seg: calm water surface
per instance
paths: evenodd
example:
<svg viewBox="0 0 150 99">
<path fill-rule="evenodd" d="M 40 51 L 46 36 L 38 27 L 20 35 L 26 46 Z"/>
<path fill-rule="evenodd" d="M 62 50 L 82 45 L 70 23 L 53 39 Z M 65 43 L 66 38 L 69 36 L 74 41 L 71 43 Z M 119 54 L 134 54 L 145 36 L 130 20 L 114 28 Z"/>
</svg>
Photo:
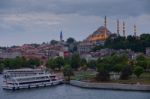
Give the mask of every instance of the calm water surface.
<svg viewBox="0 0 150 99">
<path fill-rule="evenodd" d="M 121 91 L 105 90 L 87 89 L 80 88 L 72 86 L 66 85 L 58 85 L 58 86 L 42 88 L 34 89 L 29 89 L 14 91 L 3 90 L 0 86 L 0 99 L 150 99 L 150 92 L 141 92 L 133 91 L 135 92 L 129 91 Z M 0 85 L 2 84 L 2 77 L 0 74 Z"/>
</svg>

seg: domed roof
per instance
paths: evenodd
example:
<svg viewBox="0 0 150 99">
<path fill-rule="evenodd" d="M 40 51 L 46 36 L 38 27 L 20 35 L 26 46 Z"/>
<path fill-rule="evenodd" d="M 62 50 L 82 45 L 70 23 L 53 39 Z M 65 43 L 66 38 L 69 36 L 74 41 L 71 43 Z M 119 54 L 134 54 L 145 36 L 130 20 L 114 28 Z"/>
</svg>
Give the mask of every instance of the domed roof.
<svg viewBox="0 0 150 99">
<path fill-rule="evenodd" d="M 92 35 L 103 34 L 105 33 L 105 29 L 107 31 L 107 35 L 113 34 L 108 30 L 108 29 L 103 26 L 99 27 L 95 32 L 94 31 Z"/>
<path fill-rule="evenodd" d="M 107 38 L 108 37 L 112 34 L 108 29 L 103 26 L 100 27 L 90 35 L 88 36 L 86 40 L 90 40 L 94 37 L 95 37 L 99 35 L 105 35 L 105 31 L 107 31 L 106 34 Z M 103 38 L 104 37 L 100 38 L 97 38 L 97 40 L 102 40 L 103 39 L 104 41 L 105 37 Z"/>
</svg>

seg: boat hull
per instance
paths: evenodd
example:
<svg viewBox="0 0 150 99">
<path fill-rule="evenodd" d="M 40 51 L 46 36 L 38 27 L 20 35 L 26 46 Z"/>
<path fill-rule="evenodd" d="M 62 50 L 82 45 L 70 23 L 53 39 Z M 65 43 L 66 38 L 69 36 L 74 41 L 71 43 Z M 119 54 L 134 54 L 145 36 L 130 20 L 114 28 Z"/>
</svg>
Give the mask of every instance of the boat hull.
<svg viewBox="0 0 150 99">
<path fill-rule="evenodd" d="M 25 89 L 35 88 L 44 87 L 57 85 L 62 84 L 63 81 L 62 80 L 58 80 L 58 81 L 49 82 L 43 83 L 38 83 L 34 84 L 33 82 L 33 84 L 29 84 L 17 85 L 13 86 L 15 85 L 8 85 L 6 84 L 2 85 L 2 88 L 8 90 L 12 90 Z"/>
</svg>

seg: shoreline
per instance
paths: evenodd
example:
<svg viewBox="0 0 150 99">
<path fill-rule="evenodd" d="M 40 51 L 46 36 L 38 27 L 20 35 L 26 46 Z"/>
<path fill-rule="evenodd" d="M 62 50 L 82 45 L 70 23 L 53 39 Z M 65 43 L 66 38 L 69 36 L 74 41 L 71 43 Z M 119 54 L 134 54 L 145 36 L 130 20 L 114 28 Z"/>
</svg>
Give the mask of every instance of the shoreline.
<svg viewBox="0 0 150 99">
<path fill-rule="evenodd" d="M 150 85 L 146 85 L 134 84 L 126 84 L 112 83 L 92 83 L 79 81 L 75 80 L 71 80 L 70 82 L 70 86 L 71 85 L 78 87 L 84 88 L 95 89 L 102 89 L 111 90 L 115 90 L 130 91 L 150 91 Z"/>
</svg>

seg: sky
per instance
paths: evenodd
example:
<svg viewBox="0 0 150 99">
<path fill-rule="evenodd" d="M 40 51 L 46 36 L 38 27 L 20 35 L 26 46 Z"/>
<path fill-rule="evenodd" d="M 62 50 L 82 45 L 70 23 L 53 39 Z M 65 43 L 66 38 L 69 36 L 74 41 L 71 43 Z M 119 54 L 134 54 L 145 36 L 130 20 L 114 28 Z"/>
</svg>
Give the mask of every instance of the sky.
<svg viewBox="0 0 150 99">
<path fill-rule="evenodd" d="M 76 39 L 81 41 L 94 32 L 98 28 L 104 24 L 104 16 L 107 16 L 107 22 L 108 28 L 112 33 L 116 33 L 116 20 L 119 18 L 121 26 L 124 20 L 126 24 L 126 34 L 133 35 L 133 25 L 136 24 L 137 26 L 137 34 L 139 35 L 143 33 L 150 33 L 150 0 L 0 0 L 0 46 L 7 46 L 27 44 L 33 43 L 37 43 L 48 42 L 54 39 L 59 40 L 60 31 L 63 31 L 63 36 L 65 40 L 69 37 L 72 37 Z M 120 33 L 122 36 L 122 28 Z"/>
</svg>

